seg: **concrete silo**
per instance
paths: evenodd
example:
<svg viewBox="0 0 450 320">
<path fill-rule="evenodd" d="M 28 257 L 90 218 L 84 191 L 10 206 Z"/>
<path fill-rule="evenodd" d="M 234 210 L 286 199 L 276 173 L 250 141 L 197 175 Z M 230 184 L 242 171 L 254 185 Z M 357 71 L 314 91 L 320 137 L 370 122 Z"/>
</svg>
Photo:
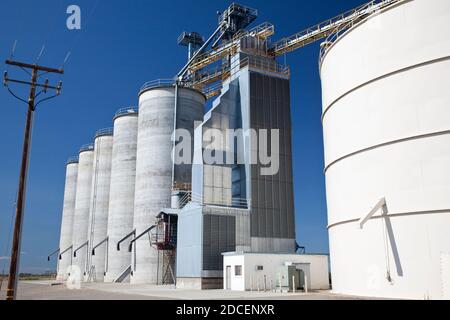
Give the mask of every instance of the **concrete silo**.
<svg viewBox="0 0 450 320">
<path fill-rule="evenodd" d="M 69 268 L 72 264 L 73 248 L 72 244 L 73 234 L 73 224 L 74 218 L 77 183 L 78 171 L 78 157 L 75 157 L 68 160 L 66 166 L 65 190 L 64 193 L 63 208 L 60 238 L 60 259 L 58 265 L 57 280 L 66 280 L 69 272 Z"/>
<path fill-rule="evenodd" d="M 450 2 L 446 0 L 416 0 L 401 2 L 362 21 L 331 43 L 327 43 L 321 66 L 323 93 L 323 121 L 325 145 L 325 163 L 332 277 L 334 291 L 347 294 L 382 297 L 428 299 L 450 299 L 450 293 L 450 164 L 450 93 L 448 89 L 450 81 Z"/>
<path fill-rule="evenodd" d="M 172 159 L 172 135 L 175 127 L 178 129 L 185 128 L 193 135 L 195 121 L 201 121 L 203 117 L 205 98 L 203 94 L 195 90 L 178 86 L 174 86 L 173 82 L 166 82 L 156 81 L 144 85 L 139 94 L 139 118 L 137 148 L 136 179 L 135 194 L 134 225 L 137 237 L 155 223 L 156 215 L 164 208 L 170 208 L 171 202 L 171 192 L 174 183 L 181 184 L 191 182 L 191 165 L 174 166 Z M 132 268 L 131 282 L 156 284 L 162 270 L 158 268 L 158 252 L 151 245 L 151 236 L 145 235 L 136 242 L 134 246 L 135 253 Z"/>
<path fill-rule="evenodd" d="M 108 221 L 108 251 L 107 253 L 108 269 L 105 276 L 105 282 L 111 282 L 115 281 L 122 282 L 126 279 L 129 280 L 129 268 L 131 264 L 131 254 L 128 250 L 130 239 L 121 243 L 121 250 L 117 251 L 117 245 L 120 240 L 132 232 L 133 228 L 134 200 L 135 192 L 136 160 L 137 137 L 138 125 L 138 108 L 125 108 L 118 111 L 114 118 L 114 131 L 112 156 L 110 194 Z"/>
<path fill-rule="evenodd" d="M 79 158 L 76 193 L 74 219 L 73 222 L 73 241 L 72 239 L 74 253 L 73 262 L 73 267 L 71 273 L 71 277 L 75 280 L 81 280 L 86 270 L 86 260 L 88 253 L 88 244 L 87 246 L 89 221 L 90 202 L 92 179 L 92 175 L 94 152 L 93 153 L 94 148 L 92 144 L 84 146 L 80 149 Z"/>
<path fill-rule="evenodd" d="M 110 185 L 111 173 L 111 164 L 113 140 L 113 128 L 98 130 L 94 139 L 94 151 L 91 194 L 90 201 L 89 228 L 88 233 L 89 247 L 88 272 L 86 276 L 86 281 L 103 281 L 107 266 L 106 254 L 108 241 L 107 236 Z"/>
</svg>

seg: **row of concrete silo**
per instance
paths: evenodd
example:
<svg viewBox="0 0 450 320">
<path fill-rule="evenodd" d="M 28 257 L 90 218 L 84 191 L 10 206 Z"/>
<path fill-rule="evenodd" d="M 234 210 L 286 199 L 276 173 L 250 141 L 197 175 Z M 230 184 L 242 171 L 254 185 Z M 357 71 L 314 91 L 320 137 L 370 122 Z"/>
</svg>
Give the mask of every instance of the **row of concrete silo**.
<svg viewBox="0 0 450 320">
<path fill-rule="evenodd" d="M 128 248 L 133 238 L 141 234 L 155 223 L 156 215 L 164 208 L 170 208 L 173 183 L 191 183 L 191 165 L 175 166 L 172 159 L 173 135 L 174 129 L 183 128 L 193 133 L 195 121 L 202 121 L 205 99 L 204 95 L 192 89 L 176 86 L 171 83 L 153 82 L 142 87 L 139 97 L 139 111 L 135 108 L 122 109 L 114 116 L 113 129 L 104 129 L 97 132 L 92 145 L 83 146 L 80 150 L 78 160 L 71 159 L 67 164 L 60 247 L 61 252 L 58 269 L 58 279 L 65 280 L 70 275 L 79 275 L 84 281 L 99 281 L 114 282 L 128 273 L 131 283 L 157 283 L 158 267 L 158 252 L 151 245 L 150 237 L 145 236 L 135 242 L 132 253 Z M 118 250 L 119 241 L 125 239 L 120 244 L 121 251 Z"/>
</svg>

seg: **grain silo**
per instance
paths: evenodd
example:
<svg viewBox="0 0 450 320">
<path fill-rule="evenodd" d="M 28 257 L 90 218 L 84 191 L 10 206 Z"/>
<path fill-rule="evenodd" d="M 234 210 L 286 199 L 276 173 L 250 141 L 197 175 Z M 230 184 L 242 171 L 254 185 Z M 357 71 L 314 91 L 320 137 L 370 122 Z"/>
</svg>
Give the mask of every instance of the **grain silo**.
<svg viewBox="0 0 450 320">
<path fill-rule="evenodd" d="M 416 0 L 401 2 L 363 20 L 324 47 L 328 47 L 322 58 L 321 71 L 323 90 L 323 121 L 325 145 L 325 162 L 332 278 L 334 292 L 356 295 L 399 298 L 434 299 L 450 299 L 450 195 L 450 94 L 448 88 L 450 81 L 450 2 L 446 0 Z"/>
<path fill-rule="evenodd" d="M 78 157 L 68 159 L 66 166 L 66 170 L 65 187 L 63 205 L 60 239 L 60 259 L 58 265 L 57 280 L 66 280 L 68 276 L 69 270 L 72 264 L 73 246 L 72 247 L 73 230 L 73 226 L 75 207 L 76 194 L 78 170 Z"/>
<path fill-rule="evenodd" d="M 134 223 L 137 238 L 155 223 L 156 217 L 163 208 L 170 208 L 171 202 L 171 192 L 174 184 L 189 184 L 191 180 L 191 165 L 174 166 L 172 159 L 172 151 L 173 147 L 172 136 L 174 128 L 183 128 L 188 130 L 193 137 L 194 121 L 202 121 L 205 99 L 204 95 L 196 90 L 173 85 L 173 81 L 156 81 L 145 84 L 139 95 L 139 114 L 136 173 Z M 151 235 L 144 234 L 134 245 L 135 254 L 133 256 L 131 282 L 157 284 L 161 269 L 158 270 L 158 252 L 151 245 Z"/>
<path fill-rule="evenodd" d="M 86 259 L 88 255 L 88 248 L 87 243 L 88 237 L 89 215 L 92 178 L 92 173 L 94 153 L 94 148 L 92 144 L 81 147 L 79 155 L 79 159 L 78 170 L 74 216 L 73 225 L 73 248 L 74 252 L 73 263 L 73 269 L 70 275 L 81 279 L 86 270 Z"/>
<path fill-rule="evenodd" d="M 89 228 L 88 233 L 89 247 L 88 272 L 86 276 L 86 281 L 103 281 L 105 272 L 107 268 L 106 254 L 107 248 L 107 230 L 108 216 L 111 170 L 111 163 L 113 139 L 113 132 L 112 128 L 98 130 L 94 139 L 94 152 L 92 178 L 92 182 L 90 203 Z"/>
<path fill-rule="evenodd" d="M 128 246 L 131 239 L 122 242 L 122 250 L 118 251 L 117 246 L 118 242 L 133 230 L 134 197 L 136 169 L 136 154 L 138 122 L 138 109 L 131 107 L 119 110 L 114 117 L 114 129 L 111 172 L 110 195 L 108 219 L 108 245 L 107 260 L 108 268 L 106 271 L 105 282 L 122 282 L 126 279 L 129 280 L 129 270 L 131 263 L 131 254 L 128 250 Z"/>
</svg>

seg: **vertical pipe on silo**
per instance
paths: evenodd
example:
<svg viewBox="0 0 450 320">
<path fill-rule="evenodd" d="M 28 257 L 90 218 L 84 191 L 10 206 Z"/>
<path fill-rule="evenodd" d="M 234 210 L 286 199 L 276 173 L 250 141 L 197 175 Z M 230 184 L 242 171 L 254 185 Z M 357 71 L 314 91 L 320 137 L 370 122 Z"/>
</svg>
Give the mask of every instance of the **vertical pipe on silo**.
<svg viewBox="0 0 450 320">
<path fill-rule="evenodd" d="M 109 128 L 97 131 L 94 140 L 94 153 L 90 202 L 91 202 L 89 217 L 89 232 L 88 236 L 89 244 L 89 249 L 87 265 L 88 274 L 86 280 L 93 281 L 103 281 L 107 265 L 106 261 L 107 233 L 108 214 L 111 172 L 111 165 L 113 138 L 113 130 Z M 95 256 L 93 251 L 95 247 Z"/>
<path fill-rule="evenodd" d="M 81 280 L 85 271 L 85 267 L 88 247 L 85 244 L 88 238 L 89 215 L 90 207 L 90 200 L 92 180 L 93 159 L 94 155 L 93 149 L 93 145 L 87 145 L 80 148 L 77 180 L 75 206 L 73 226 L 73 249 L 75 250 L 79 249 L 75 257 L 75 251 L 74 253 L 71 276 L 74 280 Z"/>
<path fill-rule="evenodd" d="M 108 235 L 109 239 L 108 244 L 108 269 L 105 276 L 105 282 L 114 282 L 120 277 L 127 278 L 126 272 L 131 264 L 131 253 L 127 250 L 132 237 L 121 243 L 120 251 L 117 250 L 117 245 L 120 240 L 132 232 L 133 228 L 134 201 L 135 191 L 136 163 L 137 134 L 138 128 L 138 109 L 133 107 L 119 110 L 114 117 L 114 129 L 111 172 L 110 195 L 108 219 Z"/>
</svg>

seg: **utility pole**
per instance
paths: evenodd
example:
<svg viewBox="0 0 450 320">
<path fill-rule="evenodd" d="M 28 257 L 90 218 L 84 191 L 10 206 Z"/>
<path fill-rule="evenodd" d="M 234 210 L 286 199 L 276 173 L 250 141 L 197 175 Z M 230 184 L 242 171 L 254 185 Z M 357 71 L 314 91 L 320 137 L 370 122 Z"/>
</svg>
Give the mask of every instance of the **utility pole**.
<svg viewBox="0 0 450 320">
<path fill-rule="evenodd" d="M 7 290 L 7 300 L 15 300 L 16 296 L 19 265 L 21 245 L 23 218 L 25 200 L 26 182 L 29 158 L 29 153 L 31 140 L 32 126 L 34 112 L 38 104 L 51 99 L 59 95 L 62 87 L 61 80 L 57 86 L 50 86 L 48 79 L 42 84 L 38 83 L 39 73 L 41 71 L 46 74 L 49 73 L 63 74 L 65 72 L 61 69 L 57 69 L 40 66 L 36 64 L 30 64 L 9 60 L 5 60 L 7 65 L 15 66 L 20 68 L 28 73 L 27 69 L 31 71 L 31 81 L 25 81 L 9 79 L 7 71 L 4 74 L 4 84 L 12 95 L 16 98 L 24 102 L 28 105 L 23 146 L 22 159 L 20 170 L 19 186 L 18 190 L 16 212 L 12 246 L 11 253 L 10 267 Z M 12 92 L 8 85 L 10 82 L 30 86 L 30 91 L 28 101 L 20 98 Z M 57 91 L 55 95 L 41 100 L 36 103 L 36 98 L 42 93 L 46 93 L 49 89 Z M 42 91 L 35 93 L 39 87 Z"/>
</svg>

